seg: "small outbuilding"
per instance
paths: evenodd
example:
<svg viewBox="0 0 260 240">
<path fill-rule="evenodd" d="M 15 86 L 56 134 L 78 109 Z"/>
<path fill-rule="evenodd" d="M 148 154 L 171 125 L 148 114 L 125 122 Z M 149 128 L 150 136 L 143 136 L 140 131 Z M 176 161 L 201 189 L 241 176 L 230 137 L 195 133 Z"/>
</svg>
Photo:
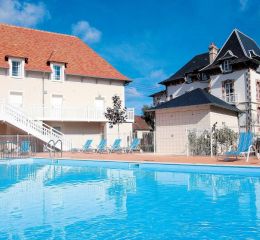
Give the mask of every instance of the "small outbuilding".
<svg viewBox="0 0 260 240">
<path fill-rule="evenodd" d="M 185 155 L 187 151 L 188 138 L 187 134 L 188 130 L 197 129 L 201 131 L 206 130 L 210 130 L 216 122 L 220 125 L 224 125 L 231 128 L 236 131 L 238 131 L 238 114 L 241 111 L 234 106 L 212 95 L 204 90 L 198 88 L 182 95 L 167 102 L 161 104 L 149 110 L 151 111 L 155 111 L 155 132 L 156 140 L 155 147 L 157 153 L 168 154 Z"/>
<path fill-rule="evenodd" d="M 135 120 L 133 124 L 133 131 L 134 137 L 141 139 L 142 139 L 144 134 L 147 133 L 151 132 L 152 131 L 152 127 L 147 124 L 144 118 L 141 117 L 143 116 L 139 116 L 135 115 Z"/>
</svg>

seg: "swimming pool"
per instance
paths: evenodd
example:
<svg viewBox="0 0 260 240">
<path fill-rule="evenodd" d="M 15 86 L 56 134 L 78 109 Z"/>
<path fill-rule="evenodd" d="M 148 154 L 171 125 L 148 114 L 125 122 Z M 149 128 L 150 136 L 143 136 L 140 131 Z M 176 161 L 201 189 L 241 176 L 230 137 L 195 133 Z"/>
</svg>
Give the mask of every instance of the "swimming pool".
<svg viewBox="0 0 260 240">
<path fill-rule="evenodd" d="M 153 163 L 131 163 L 100 161 L 85 161 L 65 160 L 53 161 L 45 159 L 25 159 L 0 162 L 0 239 L 123 239 L 260 239 L 260 168 L 202 166 L 157 164 Z"/>
</svg>

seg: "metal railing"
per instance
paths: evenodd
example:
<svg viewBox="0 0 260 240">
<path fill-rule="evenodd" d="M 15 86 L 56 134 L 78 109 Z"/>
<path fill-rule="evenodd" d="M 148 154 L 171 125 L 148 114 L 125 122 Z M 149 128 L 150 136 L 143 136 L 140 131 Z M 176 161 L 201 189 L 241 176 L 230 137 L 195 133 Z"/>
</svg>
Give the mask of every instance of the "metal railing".
<svg viewBox="0 0 260 240">
<path fill-rule="evenodd" d="M 228 102 L 229 103 L 237 103 L 238 101 L 238 95 L 236 94 L 228 94 L 223 97 L 224 101 Z"/>
<path fill-rule="evenodd" d="M 44 142 L 30 135 L 0 135 L 0 159 L 4 159 L 21 158 L 30 157 L 34 156 L 37 152 L 43 152 Z"/>
<path fill-rule="evenodd" d="M 46 150 L 49 151 L 49 156 L 50 158 L 54 157 L 54 159 L 57 151 L 58 150 L 60 150 L 60 157 L 62 157 L 63 153 L 63 144 L 61 140 L 60 139 L 55 142 L 53 141 L 55 140 L 50 140 L 45 147 Z M 57 149 L 57 144 L 60 143 L 60 147 L 58 148 Z M 52 145 L 50 144 L 53 143 Z M 53 152 L 53 156 L 52 154 Z"/>
</svg>

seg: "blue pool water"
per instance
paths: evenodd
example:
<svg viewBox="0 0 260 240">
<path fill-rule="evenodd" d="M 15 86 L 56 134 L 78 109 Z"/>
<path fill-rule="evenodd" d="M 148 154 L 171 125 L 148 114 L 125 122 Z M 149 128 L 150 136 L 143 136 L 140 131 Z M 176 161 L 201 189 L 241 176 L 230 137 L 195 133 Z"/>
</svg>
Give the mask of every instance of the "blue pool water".
<svg viewBox="0 0 260 240">
<path fill-rule="evenodd" d="M 76 161 L 61 160 L 57 161 L 24 159 L 0 163 L 0 239 L 112 239 L 235 239 L 260 239 L 260 169 L 252 168 L 208 167 L 202 166 L 146 164 L 116 163 L 112 162 Z"/>
</svg>

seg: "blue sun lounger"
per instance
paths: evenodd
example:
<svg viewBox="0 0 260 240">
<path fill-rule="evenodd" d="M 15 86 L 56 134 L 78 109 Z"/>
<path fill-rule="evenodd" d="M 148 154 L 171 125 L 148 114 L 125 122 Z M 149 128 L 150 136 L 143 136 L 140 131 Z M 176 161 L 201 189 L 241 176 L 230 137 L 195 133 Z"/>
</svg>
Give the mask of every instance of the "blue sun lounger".
<svg viewBox="0 0 260 240">
<path fill-rule="evenodd" d="M 248 163 L 250 153 L 256 152 L 255 148 L 253 144 L 253 133 L 251 132 L 241 132 L 239 136 L 239 140 L 237 150 L 229 151 L 225 153 L 224 154 L 224 155 L 229 156 L 235 156 L 236 158 L 239 156 L 244 155 L 246 156 L 246 160 Z"/>
<path fill-rule="evenodd" d="M 89 139 L 87 140 L 86 140 L 85 144 L 83 146 L 83 152 L 89 152 L 93 151 L 93 148 L 91 147 L 93 140 Z"/>
<path fill-rule="evenodd" d="M 115 152 L 122 151 L 121 144 L 121 139 L 117 138 L 119 139 L 115 139 L 115 140 L 111 148 L 110 147 L 110 152 Z"/>
<path fill-rule="evenodd" d="M 105 152 L 107 152 L 107 140 L 103 139 L 102 138 L 98 146 L 97 147 L 96 152 L 100 153 Z"/>
<path fill-rule="evenodd" d="M 134 138 L 131 144 L 127 149 L 126 147 L 126 152 L 129 153 L 133 153 L 131 152 L 135 151 L 139 150 L 140 139 L 136 138 Z"/>
<path fill-rule="evenodd" d="M 31 150 L 31 146 L 30 141 L 26 141 L 28 140 L 24 141 L 21 141 L 20 148 L 20 153 L 23 154 L 28 154 Z"/>
</svg>

